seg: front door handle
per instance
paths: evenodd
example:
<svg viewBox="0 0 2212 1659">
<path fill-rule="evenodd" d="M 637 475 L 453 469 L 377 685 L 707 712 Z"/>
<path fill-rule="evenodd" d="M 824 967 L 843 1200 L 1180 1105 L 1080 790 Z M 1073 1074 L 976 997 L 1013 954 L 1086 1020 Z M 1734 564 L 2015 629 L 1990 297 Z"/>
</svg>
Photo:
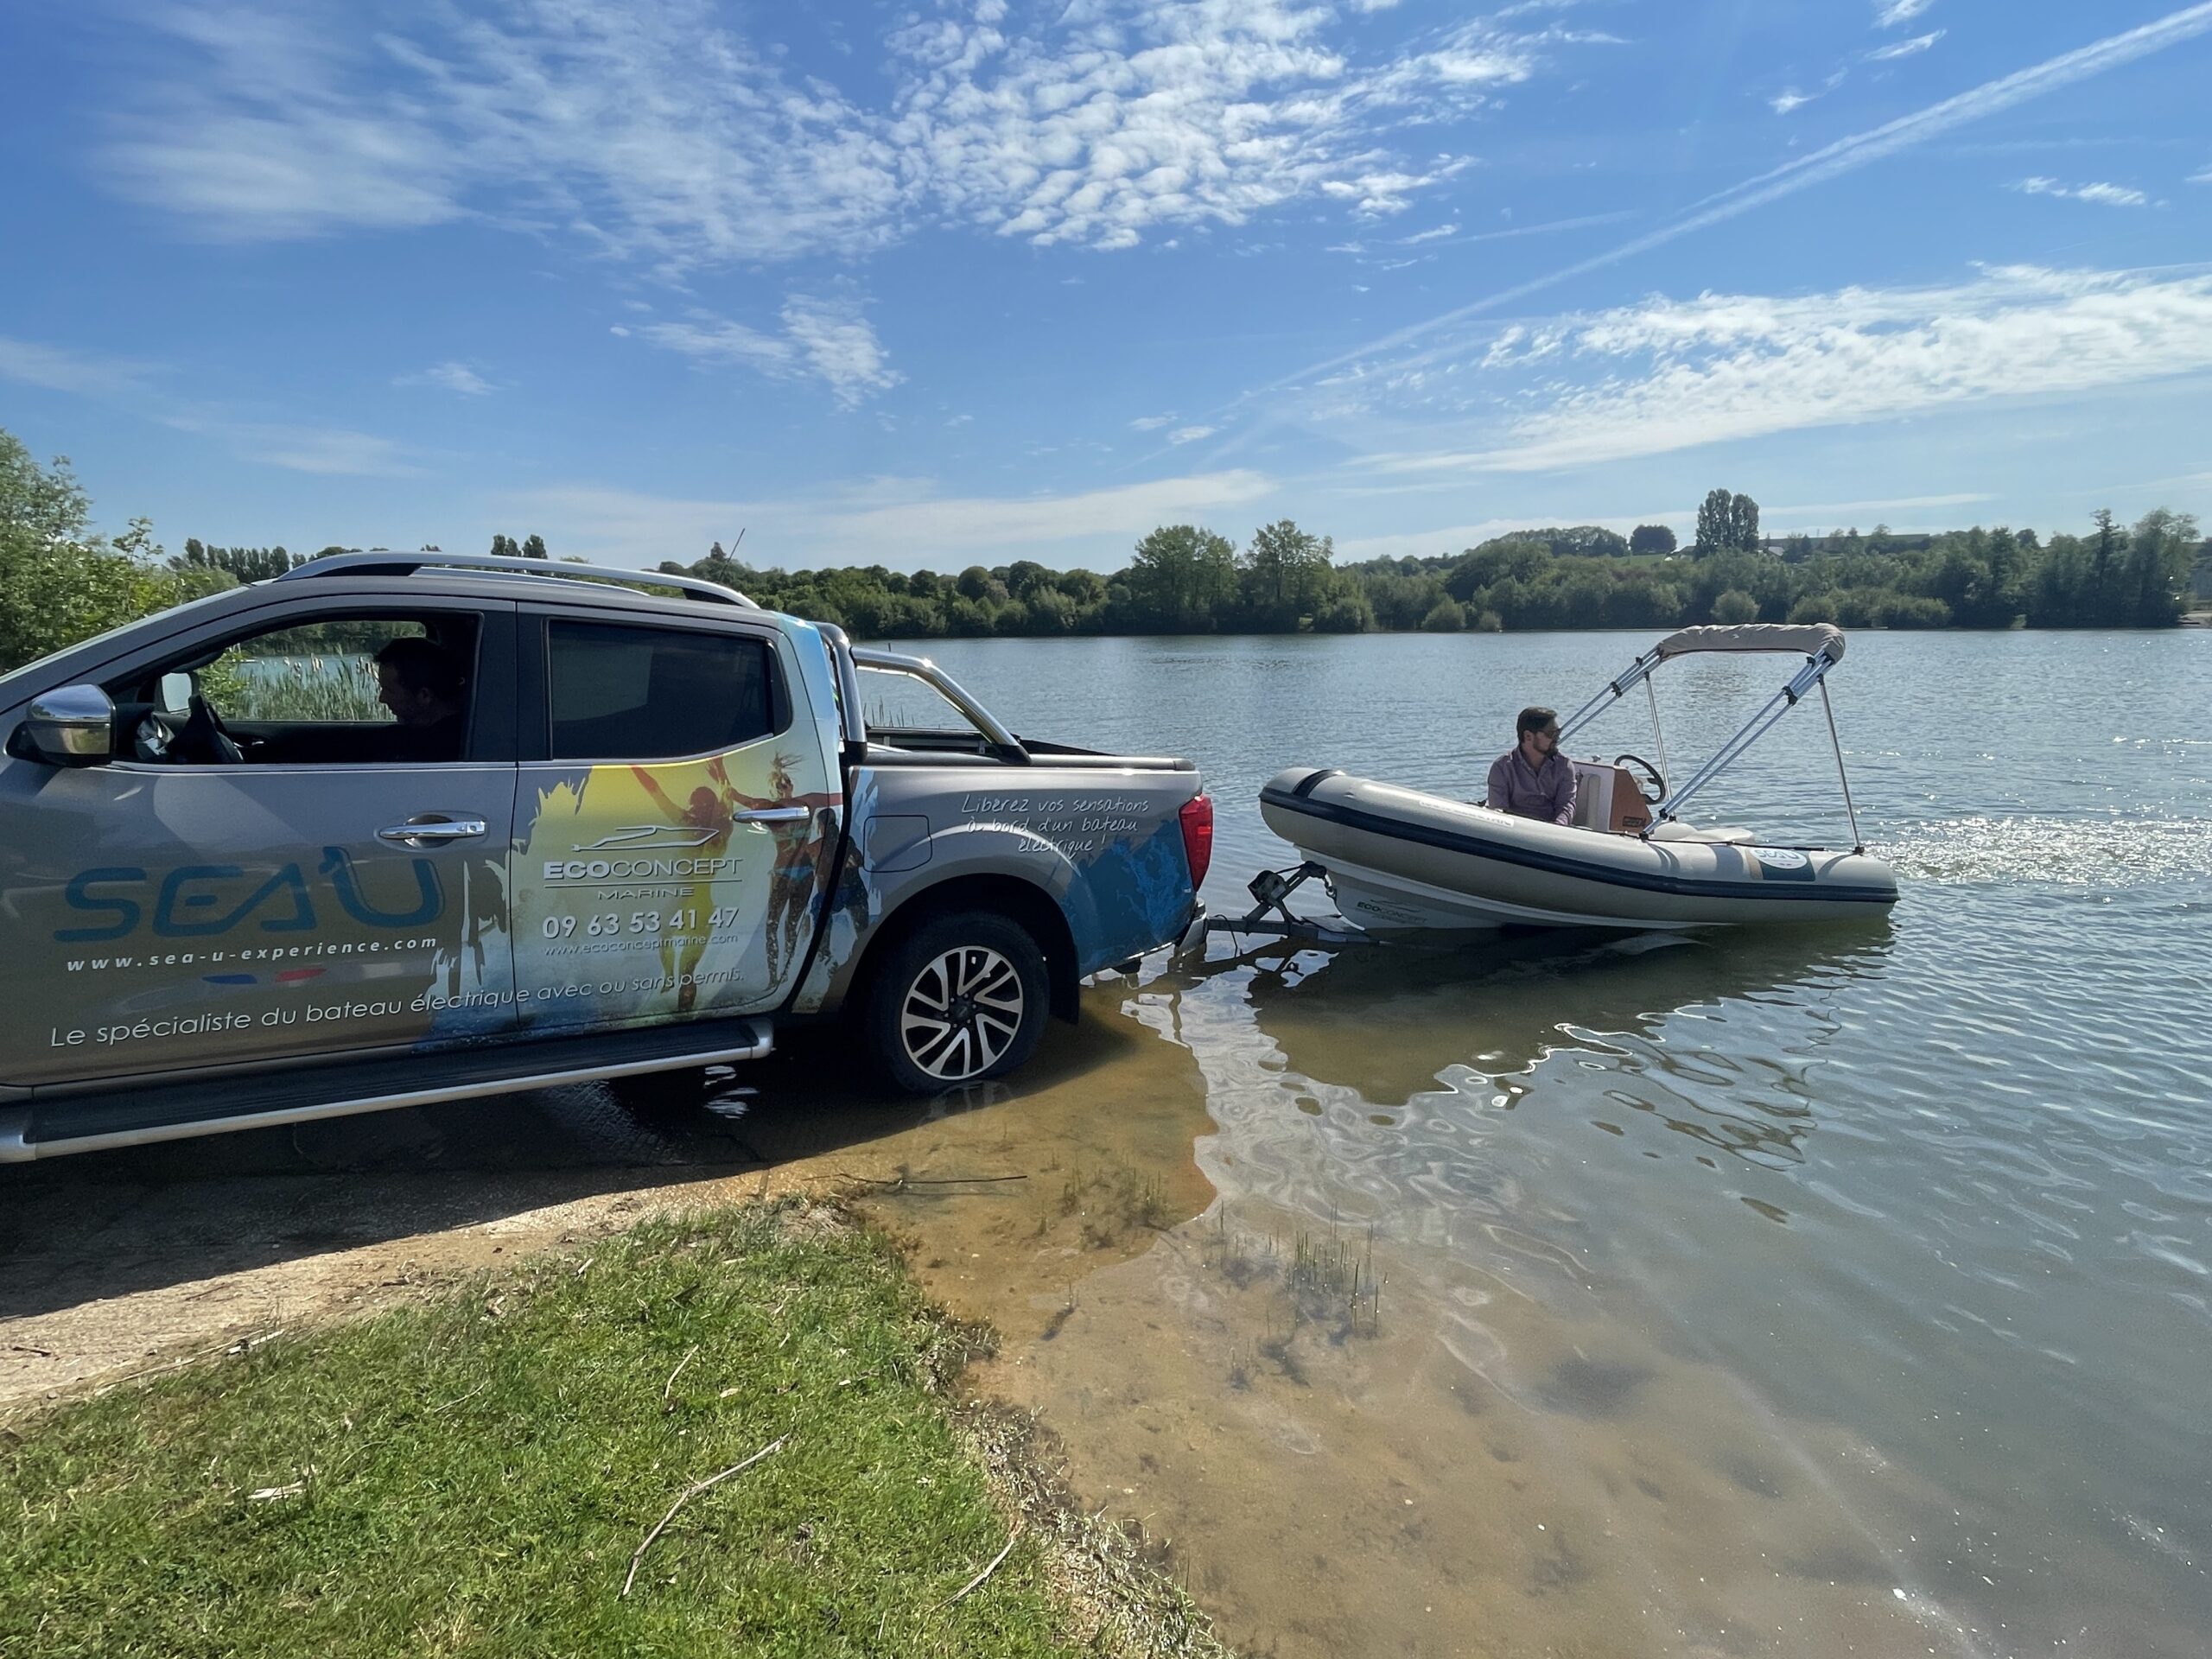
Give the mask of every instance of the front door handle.
<svg viewBox="0 0 2212 1659">
<path fill-rule="evenodd" d="M 743 810 L 734 814 L 734 821 L 741 823 L 785 823 L 803 821 L 811 817 L 811 810 L 803 805 L 790 805 Z"/>
<path fill-rule="evenodd" d="M 378 840 L 405 844 L 446 842 L 481 837 L 488 834 L 488 823 L 481 818 L 427 818 L 385 828 L 376 832 Z"/>
</svg>

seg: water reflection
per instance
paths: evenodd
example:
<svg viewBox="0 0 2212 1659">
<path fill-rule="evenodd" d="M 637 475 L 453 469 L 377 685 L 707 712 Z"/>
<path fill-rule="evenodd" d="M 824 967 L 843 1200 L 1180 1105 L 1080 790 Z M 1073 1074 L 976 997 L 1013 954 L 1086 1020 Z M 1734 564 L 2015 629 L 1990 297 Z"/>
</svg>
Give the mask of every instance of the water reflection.
<svg viewBox="0 0 2212 1659">
<path fill-rule="evenodd" d="M 1275 1044 L 1287 1069 L 1315 1082 L 1349 1089 L 1375 1106 L 1401 1105 L 1468 1071 L 1497 1083 L 1510 1104 L 1523 1078 L 1555 1050 L 1569 1046 L 1627 1054 L 1612 1038 L 1650 1044 L 1662 1022 L 1681 1011 L 1735 1001 L 1777 1000 L 1811 1008 L 1839 985 L 1881 972 L 1891 936 L 1886 920 L 1863 927 L 1692 938 L 1657 932 L 1591 938 L 1533 935 L 1444 953 L 1361 945 L 1332 951 L 1273 944 L 1204 963 L 1192 980 L 1238 974 L 1254 1022 Z"/>
</svg>

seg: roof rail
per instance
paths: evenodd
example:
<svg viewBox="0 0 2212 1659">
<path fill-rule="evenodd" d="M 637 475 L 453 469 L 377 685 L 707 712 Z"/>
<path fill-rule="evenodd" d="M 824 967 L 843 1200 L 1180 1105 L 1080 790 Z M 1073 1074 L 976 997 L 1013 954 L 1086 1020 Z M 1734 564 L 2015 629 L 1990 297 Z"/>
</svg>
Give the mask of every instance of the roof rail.
<svg viewBox="0 0 2212 1659">
<path fill-rule="evenodd" d="M 407 575 L 426 569 L 480 570 L 550 581 L 572 581 L 583 576 L 624 585 L 672 588 L 696 598 L 757 609 L 761 607 L 742 593 L 723 584 L 693 576 L 516 556 L 431 551 L 409 552 L 378 550 L 340 554 L 309 559 L 274 579 L 280 581 L 307 579 L 342 574 Z"/>
</svg>

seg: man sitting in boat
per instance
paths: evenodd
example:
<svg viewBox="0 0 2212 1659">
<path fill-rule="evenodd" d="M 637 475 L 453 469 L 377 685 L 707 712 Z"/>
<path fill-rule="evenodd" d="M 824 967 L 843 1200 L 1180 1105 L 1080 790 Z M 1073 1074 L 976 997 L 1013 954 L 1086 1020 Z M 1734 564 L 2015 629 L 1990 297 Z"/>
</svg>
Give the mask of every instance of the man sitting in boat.
<svg viewBox="0 0 2212 1659">
<path fill-rule="evenodd" d="M 1523 709 L 1516 719 L 1516 746 L 1493 762 L 1488 775 L 1486 804 L 1494 810 L 1564 826 L 1573 823 L 1576 802 L 1577 779 L 1573 766 L 1557 751 L 1560 728 L 1556 713 L 1548 707 L 1534 706 Z"/>
</svg>

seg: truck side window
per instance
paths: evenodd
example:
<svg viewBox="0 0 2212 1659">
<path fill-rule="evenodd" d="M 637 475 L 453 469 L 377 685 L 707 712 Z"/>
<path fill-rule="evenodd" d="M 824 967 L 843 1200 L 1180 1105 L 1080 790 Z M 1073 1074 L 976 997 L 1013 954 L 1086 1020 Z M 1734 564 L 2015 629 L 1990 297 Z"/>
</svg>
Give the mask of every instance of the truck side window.
<svg viewBox="0 0 2212 1659">
<path fill-rule="evenodd" d="M 705 754 L 722 751 L 772 734 L 788 722 L 780 676 L 767 641 L 745 635 L 555 620 L 546 626 L 550 759 L 640 760 Z"/>
<path fill-rule="evenodd" d="M 209 646 L 108 688 L 129 721 L 136 758 L 175 763 L 326 764 L 419 763 L 460 760 L 467 748 L 479 624 L 472 614 L 330 617 L 267 627 Z M 218 731 L 238 753 L 230 757 L 213 739 Z"/>
</svg>

